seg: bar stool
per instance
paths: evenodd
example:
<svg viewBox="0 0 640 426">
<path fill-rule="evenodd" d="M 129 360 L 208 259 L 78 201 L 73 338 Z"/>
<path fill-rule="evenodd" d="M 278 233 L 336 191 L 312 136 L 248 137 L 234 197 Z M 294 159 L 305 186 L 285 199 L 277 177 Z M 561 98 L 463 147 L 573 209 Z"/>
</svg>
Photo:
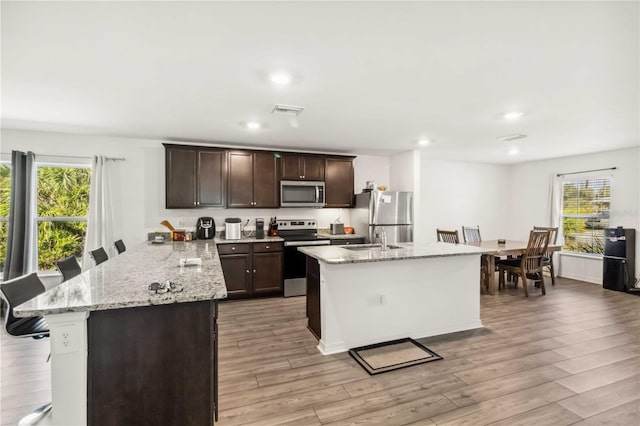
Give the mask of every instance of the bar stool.
<svg viewBox="0 0 640 426">
<path fill-rule="evenodd" d="M 126 247 L 122 239 L 118 239 L 120 240 L 115 241 L 114 246 L 115 244 L 115 247 L 118 252 L 118 254 L 120 254 L 126 251 Z"/>
<path fill-rule="evenodd" d="M 8 306 L 5 318 L 5 330 L 10 336 L 17 337 L 30 337 L 34 339 L 41 339 L 49 336 L 49 327 L 46 321 L 41 317 L 18 318 L 14 316 L 13 308 L 45 292 L 45 288 L 35 272 L 30 274 L 18 277 L 0 284 L 0 294 Z M 34 411 L 21 419 L 18 425 L 23 426 L 35 424 L 50 412 L 52 407 L 51 402 L 38 408 Z"/>
<path fill-rule="evenodd" d="M 100 248 L 90 251 L 89 253 L 92 258 L 96 264 L 96 266 L 108 260 L 108 256 L 104 248 L 100 247 Z"/>
<path fill-rule="evenodd" d="M 74 254 L 53 263 L 61 274 L 63 278 L 63 282 L 68 280 L 80 274 L 81 272 L 81 267 L 76 258 Z"/>
</svg>

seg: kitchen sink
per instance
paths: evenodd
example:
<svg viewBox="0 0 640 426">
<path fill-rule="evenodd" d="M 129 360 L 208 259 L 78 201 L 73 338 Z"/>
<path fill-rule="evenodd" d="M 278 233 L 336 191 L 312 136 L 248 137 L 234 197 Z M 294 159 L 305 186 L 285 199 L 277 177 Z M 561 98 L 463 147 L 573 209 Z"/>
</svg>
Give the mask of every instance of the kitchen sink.
<svg viewBox="0 0 640 426">
<path fill-rule="evenodd" d="M 361 245 L 346 247 L 340 247 L 342 248 L 353 251 L 364 251 L 373 250 L 382 251 L 382 248 L 380 244 L 369 244 L 367 245 Z M 404 247 L 392 245 L 387 245 L 387 250 L 403 249 L 402 248 Z"/>
</svg>

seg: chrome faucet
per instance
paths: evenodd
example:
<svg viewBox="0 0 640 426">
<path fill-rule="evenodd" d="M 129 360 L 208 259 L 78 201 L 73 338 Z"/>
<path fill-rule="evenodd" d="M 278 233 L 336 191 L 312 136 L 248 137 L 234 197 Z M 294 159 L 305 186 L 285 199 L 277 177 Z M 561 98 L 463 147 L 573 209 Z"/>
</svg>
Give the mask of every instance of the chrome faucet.
<svg viewBox="0 0 640 426">
<path fill-rule="evenodd" d="M 381 246 L 381 250 L 387 250 L 387 238 L 385 230 L 383 227 L 377 227 L 378 231 L 376 235 L 376 237 L 380 240 Z"/>
</svg>

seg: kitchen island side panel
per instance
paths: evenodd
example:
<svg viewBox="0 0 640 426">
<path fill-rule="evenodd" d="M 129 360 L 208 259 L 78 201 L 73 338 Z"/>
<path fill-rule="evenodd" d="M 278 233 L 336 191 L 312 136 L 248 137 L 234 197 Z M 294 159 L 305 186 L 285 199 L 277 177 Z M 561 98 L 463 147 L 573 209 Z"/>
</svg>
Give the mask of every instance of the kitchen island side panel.
<svg viewBox="0 0 640 426">
<path fill-rule="evenodd" d="M 88 319 L 88 424 L 94 426 L 113 426 L 140 424 L 167 425 L 212 425 L 214 421 L 214 362 L 216 307 L 216 301 L 196 302 L 92 312 Z"/>
<path fill-rule="evenodd" d="M 451 256 L 365 263 L 329 264 L 320 261 L 321 330 L 322 334 L 318 348 L 324 354 L 331 354 L 345 351 L 351 348 L 407 337 L 418 338 L 483 327 L 480 317 L 480 279 L 479 254 L 471 255 Z"/>
</svg>

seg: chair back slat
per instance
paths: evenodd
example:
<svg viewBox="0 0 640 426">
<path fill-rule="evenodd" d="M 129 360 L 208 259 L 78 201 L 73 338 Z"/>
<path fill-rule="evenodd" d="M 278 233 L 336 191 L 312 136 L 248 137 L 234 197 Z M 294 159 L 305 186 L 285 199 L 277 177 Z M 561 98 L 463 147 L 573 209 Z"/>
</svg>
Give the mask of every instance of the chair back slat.
<svg viewBox="0 0 640 426">
<path fill-rule="evenodd" d="M 555 244 L 557 243 L 558 231 L 558 227 L 548 227 L 534 226 L 533 230 L 548 231 L 549 231 L 549 244 Z M 545 256 L 549 258 L 552 254 L 552 252 L 545 251 Z"/>
<path fill-rule="evenodd" d="M 547 250 L 550 232 L 547 230 L 530 230 L 530 235 L 526 250 L 522 260 L 524 268 L 528 271 L 541 269 L 543 257 Z"/>
<path fill-rule="evenodd" d="M 462 231 L 463 239 L 465 243 L 470 242 L 480 242 L 482 241 L 480 233 L 479 226 L 475 227 L 468 227 L 462 226 Z"/>
<path fill-rule="evenodd" d="M 126 251 L 126 247 L 122 239 L 115 241 L 115 243 L 114 244 L 117 250 L 118 254 L 120 254 Z"/>
<path fill-rule="evenodd" d="M 444 242 L 458 244 L 459 242 L 458 230 L 453 231 L 443 230 L 438 229 L 436 230 L 437 234 L 437 240 L 440 242 Z"/>
</svg>

